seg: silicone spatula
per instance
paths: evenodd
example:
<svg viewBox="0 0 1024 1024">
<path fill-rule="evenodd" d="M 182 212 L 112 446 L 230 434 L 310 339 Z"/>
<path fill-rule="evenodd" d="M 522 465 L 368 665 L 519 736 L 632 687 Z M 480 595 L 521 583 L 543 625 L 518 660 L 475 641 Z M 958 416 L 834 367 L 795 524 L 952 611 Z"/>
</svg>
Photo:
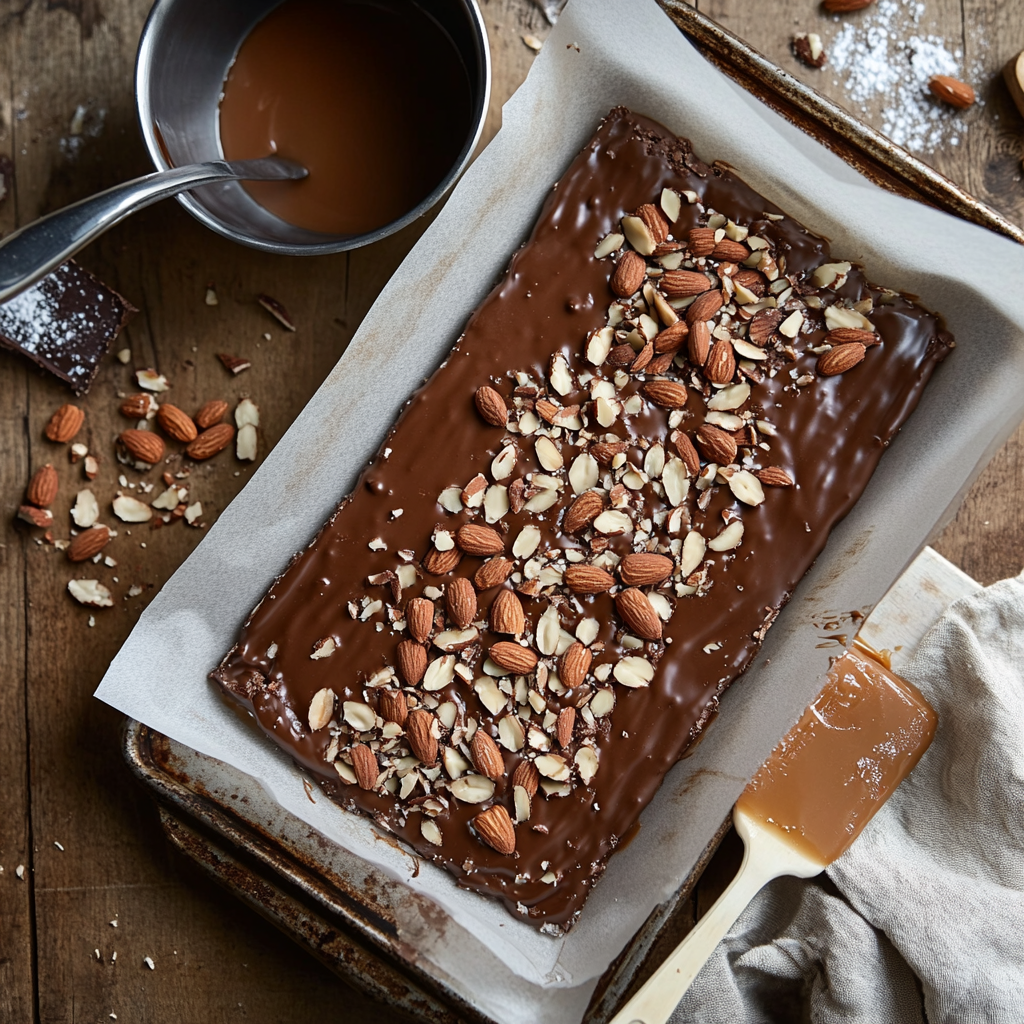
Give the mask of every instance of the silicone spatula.
<svg viewBox="0 0 1024 1024">
<path fill-rule="evenodd" d="M 850 845 L 875 813 L 912 769 L 932 740 L 938 716 L 917 689 L 872 658 L 848 651 L 836 660 L 823 690 L 770 756 L 734 806 L 733 823 L 746 848 L 740 870 L 727 889 L 670 956 L 609 1024 L 664 1024 L 706 961 L 753 897 L 769 881 L 784 874 L 807 878 L 819 874 Z"/>
</svg>

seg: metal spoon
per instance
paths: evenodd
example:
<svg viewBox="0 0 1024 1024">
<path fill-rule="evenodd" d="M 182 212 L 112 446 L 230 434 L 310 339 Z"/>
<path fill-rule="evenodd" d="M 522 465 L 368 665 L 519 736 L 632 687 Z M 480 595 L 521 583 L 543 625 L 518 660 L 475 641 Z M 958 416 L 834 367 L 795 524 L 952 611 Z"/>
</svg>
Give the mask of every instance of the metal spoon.
<svg viewBox="0 0 1024 1024">
<path fill-rule="evenodd" d="M 276 156 L 230 162 L 214 161 L 190 165 L 153 173 L 116 186 L 57 211 L 27 225 L 0 241 L 0 304 L 28 288 L 111 227 L 135 212 L 160 200 L 199 186 L 227 180 L 298 180 L 307 176 L 307 169 L 298 164 Z"/>
</svg>

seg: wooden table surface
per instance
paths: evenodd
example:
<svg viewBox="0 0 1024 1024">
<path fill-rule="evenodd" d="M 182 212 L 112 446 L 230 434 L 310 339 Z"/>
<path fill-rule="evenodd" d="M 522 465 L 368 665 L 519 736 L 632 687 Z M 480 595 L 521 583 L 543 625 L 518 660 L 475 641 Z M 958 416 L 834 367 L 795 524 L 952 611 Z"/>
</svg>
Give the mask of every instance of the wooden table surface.
<svg viewBox="0 0 1024 1024">
<path fill-rule="evenodd" d="M 72 565 L 13 518 L 31 471 L 49 460 L 59 468 L 61 491 L 54 508 L 56 537 L 68 537 L 70 504 L 84 483 L 82 469 L 43 436 L 44 424 L 69 393 L 21 359 L 0 353 L 0 651 L 0 1022 L 161 1022 L 398 1020 L 395 1014 L 353 991 L 170 850 L 159 828 L 154 807 L 123 766 L 119 751 L 120 716 L 90 696 L 105 668 L 154 594 L 203 535 L 187 525 L 124 530 L 108 549 L 118 566 L 94 568 L 114 592 L 115 608 L 90 614 L 66 594 Z M 130 368 L 155 366 L 171 380 L 173 401 L 192 411 L 209 398 L 252 397 L 261 408 L 261 452 L 270 449 L 336 362 L 377 293 L 425 225 L 420 224 L 369 249 L 315 260 L 275 258 L 233 245 L 201 227 L 175 203 L 162 203 L 124 224 L 84 252 L 81 261 L 140 307 L 118 346 L 132 349 L 130 367 L 108 358 L 83 406 L 88 417 L 81 437 L 103 460 L 94 488 L 106 519 L 118 483 L 112 441 L 127 424 L 117 413 L 118 395 L 135 391 Z M 15 187 L 0 207 L 0 232 L 150 168 L 135 123 L 131 70 L 148 0 L 0 0 L 0 151 L 16 163 Z M 1022 0 L 928 0 L 915 31 L 960 49 L 983 103 L 964 114 L 960 141 L 920 155 L 1018 224 L 1024 223 L 1023 124 L 997 74 L 1003 63 L 1024 46 Z M 936 542 L 939 550 L 984 584 L 1019 572 L 1024 561 L 1023 432 L 1018 431 L 982 472 L 955 519 Z M 870 10 L 838 20 L 823 15 L 811 0 L 700 0 L 700 8 L 785 67 L 881 128 L 885 122 L 885 98 L 853 102 L 842 75 L 800 67 L 787 47 L 793 31 L 819 31 L 827 45 L 849 24 L 878 13 Z M 548 22 L 532 0 L 482 0 L 494 60 L 494 88 L 486 138 L 498 128 L 501 104 L 523 79 L 534 59 L 521 34 L 547 35 Z M 211 523 L 254 471 L 227 452 L 193 470 L 189 487 Z M 287 334 L 253 300 L 262 291 L 281 299 L 293 313 L 299 331 Z M 253 369 L 233 379 L 214 356 L 219 351 L 249 356 Z M 220 305 L 203 302 L 209 282 L 215 285 Z M 85 112 L 80 133 L 70 131 L 77 108 Z"/>
</svg>

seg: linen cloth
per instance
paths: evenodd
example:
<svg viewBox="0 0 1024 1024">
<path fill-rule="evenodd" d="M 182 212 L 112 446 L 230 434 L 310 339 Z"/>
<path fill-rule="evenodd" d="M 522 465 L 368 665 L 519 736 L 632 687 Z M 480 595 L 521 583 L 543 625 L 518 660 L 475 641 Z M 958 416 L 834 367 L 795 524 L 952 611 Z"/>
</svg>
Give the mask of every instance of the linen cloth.
<svg viewBox="0 0 1024 1024">
<path fill-rule="evenodd" d="M 888 1024 L 1021 1024 L 1024 1020 L 1024 580 L 1023 576 L 998 583 L 953 603 L 899 672 L 921 689 L 940 717 L 935 739 L 921 761 L 850 848 L 818 880 L 777 879 L 760 892 L 717 949 L 671 1017 L 672 1024 L 761 1024 L 765 1022 L 884 1022 Z"/>
</svg>

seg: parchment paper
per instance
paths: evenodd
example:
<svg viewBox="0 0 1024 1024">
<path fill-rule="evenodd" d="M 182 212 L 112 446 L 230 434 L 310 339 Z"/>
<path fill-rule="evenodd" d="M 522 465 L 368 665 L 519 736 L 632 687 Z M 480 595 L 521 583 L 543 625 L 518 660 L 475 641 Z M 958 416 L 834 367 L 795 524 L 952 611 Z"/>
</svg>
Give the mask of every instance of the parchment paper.
<svg viewBox="0 0 1024 1024">
<path fill-rule="evenodd" d="M 1024 415 L 1024 251 L 1006 238 L 880 190 L 737 87 L 699 56 L 652 0 L 571 0 L 523 86 L 505 106 L 502 131 L 469 170 L 366 317 L 346 354 L 257 473 L 146 611 L 97 690 L 97 696 L 159 731 L 249 773 L 294 815 L 439 903 L 454 921 L 451 930 L 405 921 L 406 939 L 468 998 L 502 1022 L 578 1020 L 595 981 L 655 906 L 679 885 L 747 780 L 812 697 L 834 649 L 820 649 L 819 616 L 869 608 L 956 506 L 970 480 Z M 571 934 L 558 940 L 541 935 L 492 901 L 457 889 L 451 877 L 427 864 L 413 878 L 414 858 L 373 837 L 373 826 L 321 797 L 312 805 L 291 762 L 228 710 L 206 678 L 272 579 L 314 534 L 375 452 L 403 402 L 443 358 L 469 314 L 490 289 L 528 232 L 548 191 L 609 109 L 622 103 L 689 137 L 703 159 L 726 159 L 757 189 L 813 229 L 832 238 L 836 256 L 864 262 L 872 279 L 920 295 L 925 304 L 944 313 L 960 345 L 934 378 L 919 409 L 886 454 L 870 486 L 775 625 L 755 666 L 726 694 L 719 719 L 693 756 L 676 767 L 645 814 L 639 838 L 614 858 Z"/>
</svg>

